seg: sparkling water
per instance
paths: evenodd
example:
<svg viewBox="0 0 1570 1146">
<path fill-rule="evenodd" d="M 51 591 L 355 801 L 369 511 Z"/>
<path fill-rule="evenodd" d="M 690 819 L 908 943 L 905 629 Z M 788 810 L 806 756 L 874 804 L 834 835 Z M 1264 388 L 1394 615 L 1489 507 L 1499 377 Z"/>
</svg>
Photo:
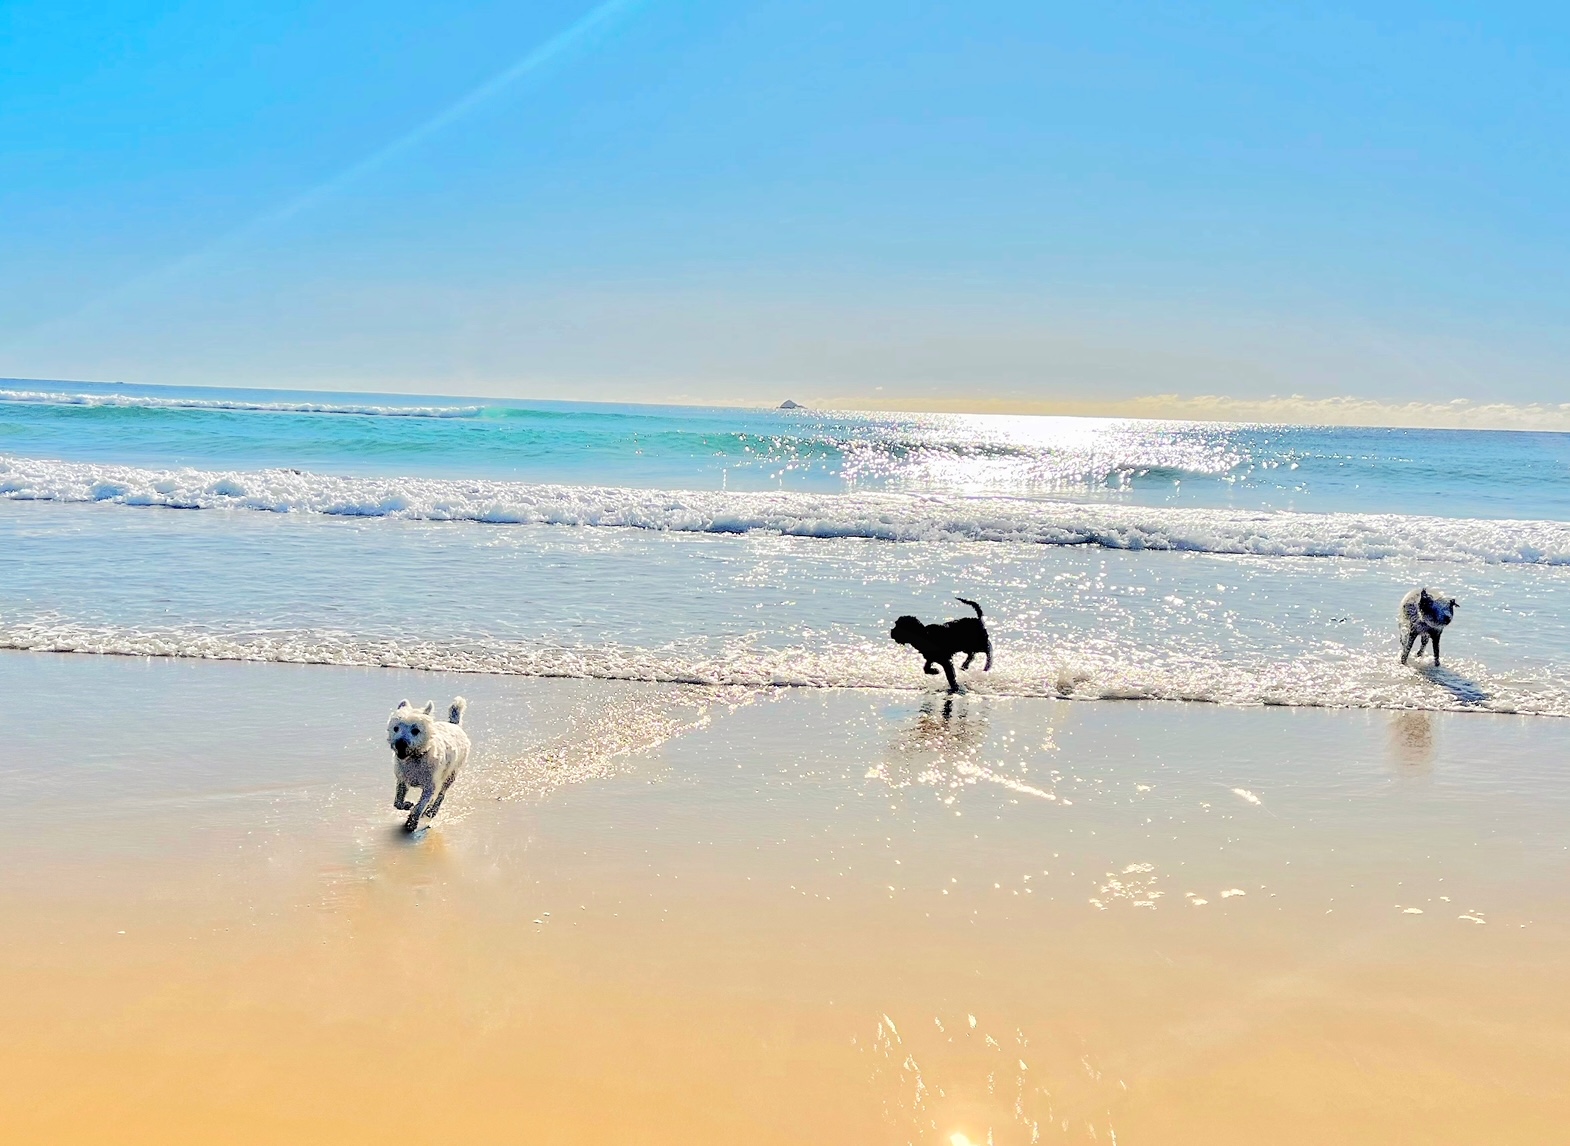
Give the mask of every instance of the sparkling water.
<svg viewBox="0 0 1570 1146">
<path fill-rule="evenodd" d="M 962 674 L 972 691 L 1081 698 L 1173 698 L 1231 703 L 1476 709 L 1570 716 L 1570 434 L 1273 426 L 1048 417 L 852 414 L 10 382 L 0 385 L 0 648 L 237 658 L 740 685 L 931 688 L 915 654 L 887 638 L 897 614 L 937 620 L 966 613 L 953 594 L 981 601 L 998 651 L 994 671 Z M 1396 603 L 1419 584 L 1461 599 L 1441 668 L 1398 665 Z"/>
</svg>

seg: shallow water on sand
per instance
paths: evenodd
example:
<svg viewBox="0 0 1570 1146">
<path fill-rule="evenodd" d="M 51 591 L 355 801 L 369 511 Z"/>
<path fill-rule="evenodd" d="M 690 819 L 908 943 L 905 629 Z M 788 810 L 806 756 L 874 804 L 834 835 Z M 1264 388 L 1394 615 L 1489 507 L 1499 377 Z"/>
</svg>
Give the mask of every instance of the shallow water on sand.
<svg viewBox="0 0 1570 1146">
<path fill-rule="evenodd" d="M 1438 672 L 1427 658 L 1400 666 L 1394 616 L 1405 586 L 1433 578 L 1431 563 L 1403 559 L 1283 558 L 984 542 L 902 545 L 863 539 L 695 535 L 644 530 L 485 525 L 471 522 L 351 521 L 275 514 L 220 515 L 0 502 L 0 647 L 316 663 L 744 686 L 924 688 L 915 654 L 889 641 L 888 627 L 900 613 L 942 618 L 967 611 L 950 594 L 981 596 L 998 653 L 994 671 L 965 673 L 966 687 L 997 695 L 1199 700 L 1231 704 L 1476 710 L 1570 716 L 1570 566 L 1450 565 L 1434 584 L 1462 599 Z"/>
<path fill-rule="evenodd" d="M 13 822 L 0 844 L 9 1036 L 0 1047 L 0 1119 L 17 1142 L 305 1141 L 988 1142 L 1247 1143 L 1561 1141 L 1570 1020 L 1559 977 L 1570 948 L 1570 787 L 1562 775 L 1570 723 L 1471 714 L 1079 704 L 1005 697 L 731 689 L 330 668 L 0 654 L 9 748 L 0 760 Z M 397 831 L 382 722 L 400 695 L 441 700 L 461 689 L 470 700 L 476 756 L 437 827 L 411 840 Z"/>
</svg>

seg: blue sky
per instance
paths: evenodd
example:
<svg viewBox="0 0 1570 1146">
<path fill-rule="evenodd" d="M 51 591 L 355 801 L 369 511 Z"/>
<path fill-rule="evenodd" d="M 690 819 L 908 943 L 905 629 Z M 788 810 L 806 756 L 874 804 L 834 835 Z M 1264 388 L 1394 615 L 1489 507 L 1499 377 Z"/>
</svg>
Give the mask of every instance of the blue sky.
<svg viewBox="0 0 1570 1146">
<path fill-rule="evenodd" d="M 1570 11 L 1552 5 L 1415 5 L 622 2 L 614 3 L 85 3 L 0 0 L 0 376 L 701 401 L 772 401 L 784 396 L 861 404 L 1086 409 L 1156 395 L 1352 397 L 1380 402 L 1566 402 L 1570 372 Z"/>
</svg>

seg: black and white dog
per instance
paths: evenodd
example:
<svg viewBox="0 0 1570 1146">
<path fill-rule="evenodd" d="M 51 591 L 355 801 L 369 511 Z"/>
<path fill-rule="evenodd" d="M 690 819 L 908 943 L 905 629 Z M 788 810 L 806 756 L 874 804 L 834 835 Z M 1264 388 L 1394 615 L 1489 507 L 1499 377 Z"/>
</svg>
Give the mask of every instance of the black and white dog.
<svg viewBox="0 0 1570 1146">
<path fill-rule="evenodd" d="M 1427 587 L 1412 590 L 1403 597 L 1399 609 L 1398 624 L 1401 643 L 1401 664 L 1406 664 L 1410 655 L 1423 653 L 1432 640 L 1434 666 L 1440 664 L 1440 638 L 1443 631 L 1451 622 L 1458 603 L 1456 599 L 1434 596 Z"/>
<path fill-rule="evenodd" d="M 958 692 L 959 688 L 952 661 L 957 654 L 966 654 L 961 670 L 968 669 L 977 654 L 985 654 L 984 671 L 991 669 L 993 657 L 989 634 L 984 624 L 982 608 L 977 602 L 963 598 L 955 598 L 975 609 L 975 618 L 960 618 L 940 624 L 924 624 L 916 617 L 907 615 L 898 618 L 889 634 L 897 643 L 914 647 L 924 658 L 924 672 L 936 675 L 940 666 L 946 675 L 950 693 Z"/>
</svg>

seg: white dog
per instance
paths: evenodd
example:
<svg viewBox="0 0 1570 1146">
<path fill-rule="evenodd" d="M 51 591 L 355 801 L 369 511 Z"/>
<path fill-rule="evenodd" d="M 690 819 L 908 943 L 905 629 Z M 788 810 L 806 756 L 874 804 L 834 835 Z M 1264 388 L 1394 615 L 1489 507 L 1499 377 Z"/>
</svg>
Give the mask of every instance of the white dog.
<svg viewBox="0 0 1570 1146">
<path fill-rule="evenodd" d="M 1431 639 L 1432 643 L 1434 666 L 1439 666 L 1441 634 L 1451 622 L 1458 603 L 1456 599 L 1433 595 L 1428 588 L 1412 590 L 1404 596 L 1400 604 L 1398 623 L 1401 645 L 1401 664 L 1406 664 L 1410 655 L 1423 653 Z"/>
<path fill-rule="evenodd" d="M 388 722 L 388 742 L 394 753 L 396 789 L 394 807 L 401 811 L 412 809 L 404 825 L 405 832 L 415 832 L 423 815 L 434 820 L 450 787 L 470 753 L 470 740 L 459 724 L 467 703 L 459 696 L 450 704 L 445 722 L 433 719 L 433 704 L 429 703 L 422 709 L 412 708 L 407 700 L 402 700 Z M 418 803 L 411 805 L 406 798 L 410 787 L 420 788 Z"/>
</svg>

